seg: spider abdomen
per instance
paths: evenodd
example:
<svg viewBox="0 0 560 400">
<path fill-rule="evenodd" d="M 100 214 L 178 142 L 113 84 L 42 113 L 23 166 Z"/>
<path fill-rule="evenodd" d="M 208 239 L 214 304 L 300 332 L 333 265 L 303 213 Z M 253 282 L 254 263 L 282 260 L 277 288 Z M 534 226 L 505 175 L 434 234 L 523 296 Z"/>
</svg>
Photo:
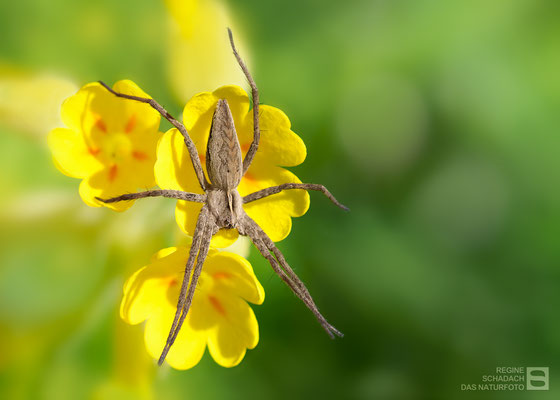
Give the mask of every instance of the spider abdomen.
<svg viewBox="0 0 560 400">
<path fill-rule="evenodd" d="M 206 158 L 208 175 L 213 186 L 227 191 L 237 187 L 242 177 L 242 158 L 241 151 L 232 115 L 226 99 L 219 99 L 213 118 L 207 148 L 207 154 Z"/>
</svg>

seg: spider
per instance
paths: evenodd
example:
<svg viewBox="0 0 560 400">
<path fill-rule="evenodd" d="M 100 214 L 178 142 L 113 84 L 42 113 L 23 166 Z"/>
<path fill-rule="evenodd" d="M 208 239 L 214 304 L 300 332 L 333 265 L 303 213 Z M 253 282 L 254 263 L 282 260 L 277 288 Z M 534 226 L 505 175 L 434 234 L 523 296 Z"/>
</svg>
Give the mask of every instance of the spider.
<svg viewBox="0 0 560 400">
<path fill-rule="evenodd" d="M 251 164 L 259 145 L 260 136 L 259 121 L 259 91 L 246 65 L 237 51 L 231 31 L 228 27 L 229 40 L 235 57 L 249 83 L 252 93 L 254 130 L 252 142 L 243 160 L 232 115 L 226 99 L 219 99 L 214 113 L 207 146 L 206 164 L 209 181 L 206 179 L 197 150 L 184 125 L 175 119 L 155 100 L 116 92 L 104 83 L 99 83 L 116 96 L 149 104 L 181 132 L 198 180 L 204 194 L 189 193 L 177 190 L 153 190 L 123 195 L 107 199 L 97 199 L 105 203 L 110 203 L 150 197 L 165 197 L 203 203 L 196 225 L 177 305 L 177 310 L 167 340 L 158 362 L 159 366 L 163 363 L 180 330 L 191 305 L 195 290 L 209 247 L 212 236 L 222 229 L 237 229 L 240 235 L 248 236 L 259 251 L 268 261 L 273 269 L 295 294 L 312 312 L 328 335 L 332 338 L 344 335 L 328 322 L 319 311 L 307 288 L 289 265 L 281 252 L 258 224 L 246 214 L 242 205 L 286 190 L 299 189 L 320 191 L 339 207 L 348 211 L 323 185 L 302 183 L 287 183 L 263 189 L 243 197 L 238 192 L 237 187 Z"/>
</svg>

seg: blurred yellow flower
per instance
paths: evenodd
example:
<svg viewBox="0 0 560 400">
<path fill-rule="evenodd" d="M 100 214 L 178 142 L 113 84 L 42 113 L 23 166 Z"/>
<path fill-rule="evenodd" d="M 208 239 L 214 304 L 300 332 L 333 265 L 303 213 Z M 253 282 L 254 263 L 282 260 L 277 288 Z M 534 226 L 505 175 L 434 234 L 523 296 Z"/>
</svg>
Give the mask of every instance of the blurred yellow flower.
<svg viewBox="0 0 560 400">
<path fill-rule="evenodd" d="M 139 188 L 147 189 L 155 185 L 153 170 L 156 154 L 156 144 L 161 135 L 159 131 L 160 115 L 148 105 L 116 97 L 98 83 L 89 83 L 62 104 L 62 121 L 69 128 L 56 128 L 49 133 L 48 142 L 57 168 L 63 173 L 72 177 L 82 179 L 79 190 L 81 198 L 88 206 L 99 207 L 104 205 L 117 211 L 122 211 L 133 205 L 132 201 L 104 204 L 96 200 L 95 197 L 108 198 L 135 191 Z M 148 97 L 133 81 L 123 80 L 113 85 L 116 91 L 138 96 Z"/>
<path fill-rule="evenodd" d="M 236 41 L 243 50 L 246 64 L 250 65 L 249 55 L 244 44 L 242 32 L 231 16 L 227 6 L 223 1 L 213 0 L 164 0 L 170 15 L 169 31 L 167 40 L 168 74 L 170 85 L 175 95 L 183 104 L 196 93 L 226 84 L 233 84 L 246 85 L 246 79 L 232 56 L 231 48 L 226 33 L 226 27 L 230 27 L 236 34 Z"/>
<path fill-rule="evenodd" d="M 210 353 L 218 364 L 225 367 L 232 367 L 240 363 L 247 349 L 253 349 L 257 344 L 259 339 L 257 319 L 247 303 L 261 304 L 264 300 L 264 291 L 247 260 L 235 254 L 216 250 L 211 248 L 200 276 L 191 308 L 173 346 L 165 359 L 175 369 L 188 369 L 196 365 L 202 357 L 207 345 Z M 129 278 L 124 286 L 124 295 L 121 305 L 121 316 L 128 324 L 137 324 L 147 320 L 145 327 L 145 344 L 150 355 L 154 358 L 158 358 L 165 344 L 175 313 L 185 266 L 189 253 L 189 247 L 171 247 L 160 251 L 152 257 L 151 264 L 140 269 Z"/>
<path fill-rule="evenodd" d="M 238 187 L 241 197 L 265 188 L 286 183 L 302 183 L 292 172 L 278 166 L 294 166 L 303 162 L 306 156 L 306 148 L 302 140 L 290 128 L 290 121 L 282 111 L 273 107 L 261 105 L 260 114 L 261 140 L 253 162 Z M 235 124 L 243 155 L 247 152 L 253 138 L 253 117 L 248 96 L 244 90 L 237 86 L 224 86 L 212 92 L 203 92 L 193 97 L 185 106 L 183 116 L 184 123 L 198 150 L 204 169 L 207 142 L 214 110 L 219 99 L 227 99 Z M 248 215 L 256 221 L 274 241 L 280 241 L 288 235 L 291 229 L 291 218 L 303 215 L 309 207 L 309 194 L 303 190 L 287 191 L 249 203 L 243 206 Z M 164 134 L 158 145 L 157 158 L 154 171 L 157 183 L 163 189 L 173 189 L 199 193 L 203 193 L 199 185 L 181 134 L 174 128 Z M 193 235 L 197 218 L 202 204 L 183 201 L 177 201 L 176 220 L 183 231 L 189 235 Z M 232 244 L 238 237 L 237 230 L 221 230 L 214 237 L 212 243 L 214 247 L 225 247 Z"/>
<path fill-rule="evenodd" d="M 77 91 L 78 87 L 71 80 L 52 74 L 26 71 L 20 68 L 10 67 L 0 64 L 0 124 L 8 127 L 16 132 L 26 134 L 44 141 L 45 133 L 51 129 L 61 125 L 60 116 L 60 105 L 64 99 Z"/>
</svg>

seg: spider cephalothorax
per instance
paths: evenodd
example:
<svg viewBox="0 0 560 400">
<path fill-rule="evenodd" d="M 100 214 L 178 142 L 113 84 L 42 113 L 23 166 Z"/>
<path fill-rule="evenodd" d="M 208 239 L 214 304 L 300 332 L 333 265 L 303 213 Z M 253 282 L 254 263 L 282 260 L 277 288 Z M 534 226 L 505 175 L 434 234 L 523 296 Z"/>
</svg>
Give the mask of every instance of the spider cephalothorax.
<svg viewBox="0 0 560 400">
<path fill-rule="evenodd" d="M 286 190 L 297 189 L 322 191 L 334 204 L 347 211 L 347 208 L 338 202 L 324 186 L 316 184 L 288 183 L 263 189 L 243 197 L 239 194 L 237 187 L 250 165 L 258 148 L 260 138 L 258 89 L 246 66 L 238 54 L 235 47 L 231 31 L 229 31 L 230 40 L 234 54 L 252 88 L 253 110 L 253 140 L 246 155 L 243 160 L 232 115 L 226 100 L 222 99 L 218 101 L 213 117 L 207 146 L 206 163 L 209 182 L 204 174 L 198 153 L 184 125 L 177 121 L 160 105 L 152 99 L 139 97 L 116 92 L 102 82 L 103 86 L 117 96 L 149 104 L 171 122 L 182 134 L 200 185 L 205 193 L 199 194 L 173 190 L 155 190 L 123 195 L 109 199 L 98 199 L 107 203 L 159 196 L 174 198 L 201 203 L 203 204 L 197 222 L 181 288 L 175 316 L 167 341 L 159 360 L 160 366 L 174 342 L 189 310 L 204 261 L 208 253 L 211 237 L 221 229 L 235 229 L 242 235 L 249 237 L 262 255 L 268 260 L 274 270 L 315 315 L 321 325 L 331 337 L 343 335 L 322 316 L 304 284 L 291 268 L 278 248 L 258 224 L 248 216 L 242 205 Z"/>
</svg>

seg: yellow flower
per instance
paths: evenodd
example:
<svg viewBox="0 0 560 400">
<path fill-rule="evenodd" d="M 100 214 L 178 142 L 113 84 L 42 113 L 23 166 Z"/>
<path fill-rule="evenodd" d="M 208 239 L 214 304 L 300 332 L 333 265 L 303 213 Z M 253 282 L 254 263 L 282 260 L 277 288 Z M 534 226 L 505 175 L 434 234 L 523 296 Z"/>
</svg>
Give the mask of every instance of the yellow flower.
<svg viewBox="0 0 560 400">
<path fill-rule="evenodd" d="M 153 170 L 156 154 L 156 144 L 161 135 L 159 131 L 160 115 L 148 105 L 116 97 L 98 83 L 91 83 L 86 85 L 63 103 L 61 113 L 63 122 L 69 128 L 57 128 L 51 131 L 48 138 L 48 143 L 53 155 L 55 164 L 61 172 L 71 177 L 82 179 L 79 191 L 84 202 L 90 206 L 97 207 L 104 205 L 118 211 L 122 211 L 133 205 L 131 201 L 106 204 L 97 201 L 95 197 L 108 198 L 135 191 L 139 188 L 147 189 L 155 185 Z M 116 91 L 143 97 L 148 97 L 133 81 L 123 80 L 113 85 Z"/>
<path fill-rule="evenodd" d="M 27 71 L 18 68 L 5 66 L 0 63 L 0 125 L 4 125 L 15 132 L 26 134 L 43 142 L 47 131 L 60 125 L 60 105 L 64 99 L 77 91 L 78 87 L 70 80 L 51 74 Z M 31 110 L 34 118 L 29 117 Z"/>
<path fill-rule="evenodd" d="M 270 106 L 260 105 L 260 123 L 261 135 L 259 147 L 251 166 L 241 181 L 238 190 L 241 196 L 272 186 L 288 183 L 302 183 L 294 174 L 280 166 L 294 166 L 303 162 L 306 156 L 306 149 L 304 143 L 290 128 L 290 121 L 282 111 Z M 206 147 L 210 129 L 212 116 L 218 100 L 224 98 L 228 100 L 244 157 L 253 139 L 253 119 L 248 96 L 244 90 L 237 86 L 224 86 L 212 92 L 203 92 L 193 97 L 185 106 L 183 116 L 184 123 L 197 148 L 205 169 Z M 303 215 L 309 207 L 309 194 L 303 190 L 290 190 L 243 205 L 246 213 L 258 223 L 273 241 L 280 241 L 288 235 L 291 229 L 291 218 Z M 171 129 L 163 135 L 158 145 L 157 158 L 154 171 L 157 183 L 162 189 L 173 189 L 199 193 L 203 193 L 199 185 L 181 134 L 175 129 Z M 183 231 L 193 237 L 196 220 L 202 204 L 178 201 L 176 209 L 176 220 Z M 237 230 L 221 230 L 214 236 L 212 244 L 216 247 L 226 247 L 238 238 Z"/>
<path fill-rule="evenodd" d="M 264 300 L 264 290 L 255 276 L 249 262 L 240 256 L 232 253 L 210 249 L 200 277 L 190 310 L 174 344 L 168 354 L 166 360 L 174 369 L 187 369 L 193 367 L 200 361 L 207 345 L 212 356 L 219 365 L 229 368 L 240 363 L 247 349 L 253 349 L 257 344 L 259 339 L 257 319 L 247 303 L 261 304 Z M 150 355 L 157 360 L 164 347 L 175 313 L 189 248 L 185 247 L 173 247 L 161 250 L 152 257 L 151 263 L 134 273 L 124 285 L 124 295 L 121 305 L 121 316 L 128 324 L 137 324 L 147 320 L 145 328 L 145 344 Z"/>
</svg>

